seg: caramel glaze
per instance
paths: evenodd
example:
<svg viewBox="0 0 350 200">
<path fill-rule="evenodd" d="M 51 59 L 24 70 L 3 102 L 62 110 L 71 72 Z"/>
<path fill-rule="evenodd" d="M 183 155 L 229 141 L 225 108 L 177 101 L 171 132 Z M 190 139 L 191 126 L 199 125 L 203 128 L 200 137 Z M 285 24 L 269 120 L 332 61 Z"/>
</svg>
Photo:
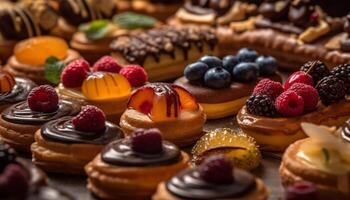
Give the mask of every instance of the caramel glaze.
<svg viewBox="0 0 350 200">
<path fill-rule="evenodd" d="M 254 189 L 256 185 L 255 178 L 248 172 L 238 169 L 234 169 L 234 182 L 230 184 L 214 184 L 204 181 L 200 176 L 198 171 L 194 169 L 188 169 L 181 172 L 172 178 L 166 183 L 166 187 L 169 192 L 183 199 L 200 200 L 218 199 L 229 198 L 238 198 L 248 193 Z"/>
<path fill-rule="evenodd" d="M 16 79 L 16 84 L 10 92 L 6 93 L 0 93 L 0 105 L 11 104 L 19 102 L 26 100 L 29 93 L 36 85 L 35 83 L 28 79 L 21 78 L 17 78 L 16 76 L 15 81 Z"/>
</svg>

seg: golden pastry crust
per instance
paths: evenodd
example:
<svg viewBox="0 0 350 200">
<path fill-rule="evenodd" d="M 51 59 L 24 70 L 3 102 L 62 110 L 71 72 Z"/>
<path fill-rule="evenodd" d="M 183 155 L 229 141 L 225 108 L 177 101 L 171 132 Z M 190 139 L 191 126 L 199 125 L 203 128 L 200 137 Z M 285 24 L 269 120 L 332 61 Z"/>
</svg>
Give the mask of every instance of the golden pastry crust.
<svg viewBox="0 0 350 200">
<path fill-rule="evenodd" d="M 268 198 L 269 192 L 265 185 L 264 184 L 260 179 L 256 179 L 256 186 L 255 190 L 246 195 L 239 198 L 231 198 L 219 199 L 222 200 L 265 200 Z M 164 181 L 163 183 L 159 184 L 157 191 L 154 195 L 153 194 L 152 200 L 182 200 L 182 198 L 175 196 L 168 191 L 167 190 L 165 186 L 165 185 Z"/>
<path fill-rule="evenodd" d="M 119 200 L 132 199 L 134 200 L 149 199 L 156 190 L 159 183 L 168 179 L 178 172 L 188 167 L 189 157 L 185 152 L 181 152 L 181 160 L 173 164 L 168 165 L 144 167 L 132 167 L 116 166 L 108 164 L 102 161 L 99 154 L 93 161 L 86 165 L 85 170 L 88 176 L 88 189 L 94 193 L 94 194 L 103 199 L 112 199 Z"/>
<path fill-rule="evenodd" d="M 301 145 L 311 139 L 307 138 L 309 139 L 300 140 L 289 146 L 284 155 L 282 161 L 279 171 L 281 177 L 282 183 L 285 186 L 291 185 L 299 181 L 306 181 L 316 183 L 318 199 L 322 200 L 335 199 L 344 200 L 350 198 L 349 194 L 346 194 L 340 191 L 339 186 L 341 182 L 338 176 L 329 173 L 315 168 L 302 162 L 297 158 L 297 154 Z M 349 175 L 342 178 L 341 179 L 348 183 L 350 182 L 350 177 Z M 350 191 L 350 186 L 347 184 L 347 190 Z"/>
</svg>

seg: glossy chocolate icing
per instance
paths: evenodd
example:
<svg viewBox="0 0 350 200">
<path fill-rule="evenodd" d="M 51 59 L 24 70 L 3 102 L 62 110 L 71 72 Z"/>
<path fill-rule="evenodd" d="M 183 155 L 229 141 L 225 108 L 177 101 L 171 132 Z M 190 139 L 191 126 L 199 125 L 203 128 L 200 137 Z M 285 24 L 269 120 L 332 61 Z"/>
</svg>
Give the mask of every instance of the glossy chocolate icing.
<svg viewBox="0 0 350 200">
<path fill-rule="evenodd" d="M 234 182 L 230 184 L 215 184 L 204 181 L 200 176 L 198 171 L 195 169 L 188 169 L 181 172 L 172 178 L 166 183 L 166 187 L 169 192 L 183 199 L 194 199 L 199 200 L 233 198 L 237 198 L 242 196 L 248 193 L 254 189 L 256 185 L 255 178 L 248 172 L 238 169 L 234 169 Z"/>
<path fill-rule="evenodd" d="M 50 113 L 36 112 L 31 110 L 28 106 L 27 101 L 24 101 L 16 104 L 6 109 L 2 114 L 2 119 L 9 122 L 19 124 L 36 125 L 40 125 L 52 120 L 60 118 L 64 116 L 70 116 L 78 114 L 80 110 L 80 105 L 76 102 L 61 100 L 59 103 L 59 108 L 55 111 Z"/>
<path fill-rule="evenodd" d="M 138 153 L 133 151 L 131 147 L 130 140 L 128 139 L 122 139 L 124 140 L 119 140 L 112 143 L 105 148 L 101 154 L 101 159 L 105 162 L 113 165 L 124 166 L 157 166 L 171 164 L 177 162 L 181 158 L 181 154 L 179 148 L 175 145 L 166 141 L 163 141 L 163 150 L 161 153 L 152 155 L 150 154 L 144 154 Z"/>
<path fill-rule="evenodd" d="M 290 3 L 290 0 L 267 0 L 269 1 L 265 1 L 260 5 L 258 10 L 260 14 L 262 14 L 264 17 L 273 21 L 284 20 L 282 19 L 287 19 L 288 12 Z"/>
<path fill-rule="evenodd" d="M 288 33 L 297 34 L 297 35 L 301 34 L 304 30 L 287 22 L 273 22 L 268 19 L 261 19 L 256 22 L 255 25 L 258 28 L 270 28 L 284 33 Z"/>
<path fill-rule="evenodd" d="M 43 186 L 43 187 L 36 188 L 35 190 L 31 190 L 26 199 L 27 200 L 73 200 L 74 198 L 66 193 L 53 188 L 47 186 Z"/>
<path fill-rule="evenodd" d="M 109 122 L 106 122 L 106 128 L 103 132 L 99 133 L 91 132 L 84 132 L 75 130 L 71 121 L 73 117 L 69 116 L 51 121 L 45 124 L 41 129 L 41 133 L 42 137 L 46 140 L 57 142 L 68 143 L 81 143 L 88 144 L 105 145 L 117 139 L 122 138 L 123 134 L 119 127 Z"/>
<path fill-rule="evenodd" d="M 29 93 L 36 85 L 36 84 L 28 79 L 20 78 L 15 78 L 16 82 L 16 84 L 10 92 L 6 93 L 0 93 L 0 105 L 10 104 L 15 103 L 26 100 Z"/>
</svg>

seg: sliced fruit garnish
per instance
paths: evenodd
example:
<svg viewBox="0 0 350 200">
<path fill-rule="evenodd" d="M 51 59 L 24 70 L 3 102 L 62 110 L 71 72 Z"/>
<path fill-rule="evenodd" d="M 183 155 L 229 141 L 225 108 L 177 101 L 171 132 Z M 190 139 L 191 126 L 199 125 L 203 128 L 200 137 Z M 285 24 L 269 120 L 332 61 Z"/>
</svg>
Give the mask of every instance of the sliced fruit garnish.
<svg viewBox="0 0 350 200">
<path fill-rule="evenodd" d="M 211 131 L 202 137 L 196 144 L 192 150 L 193 157 L 193 161 L 197 164 L 199 164 L 207 157 L 214 154 L 223 154 L 233 162 L 234 166 L 243 169 L 247 170 L 251 170 L 259 166 L 261 159 L 261 154 L 255 140 L 251 137 L 241 132 L 226 128 L 222 128 Z"/>
<path fill-rule="evenodd" d="M 16 84 L 16 82 L 13 76 L 6 72 L 2 71 L 0 71 L 0 93 L 6 93 L 11 91 Z"/>
<path fill-rule="evenodd" d="M 174 90 L 176 91 L 179 96 L 181 105 L 181 109 L 185 109 L 196 110 L 198 109 L 198 103 L 196 101 L 195 97 L 193 96 L 187 91 L 183 88 L 179 86 L 175 85 L 173 85 Z"/>
<path fill-rule="evenodd" d="M 151 112 L 153 107 L 153 103 L 154 93 L 153 89 L 143 87 L 137 90 L 132 94 L 128 104 L 128 108 L 132 108 L 138 111 L 147 115 L 151 114 Z"/>
</svg>

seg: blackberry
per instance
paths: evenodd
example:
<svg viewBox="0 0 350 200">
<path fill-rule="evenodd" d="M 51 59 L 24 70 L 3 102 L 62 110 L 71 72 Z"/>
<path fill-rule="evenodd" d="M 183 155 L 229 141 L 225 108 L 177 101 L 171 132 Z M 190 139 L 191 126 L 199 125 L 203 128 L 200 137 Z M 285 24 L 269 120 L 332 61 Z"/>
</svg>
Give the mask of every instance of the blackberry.
<svg viewBox="0 0 350 200">
<path fill-rule="evenodd" d="M 0 172 L 2 172 L 7 165 L 11 163 L 15 163 L 16 155 L 17 157 L 15 150 L 9 146 L 9 145 L 2 142 L 0 142 Z"/>
<path fill-rule="evenodd" d="M 301 65 L 300 71 L 302 71 L 311 75 L 314 81 L 315 85 L 323 78 L 329 75 L 330 73 L 330 72 L 326 65 L 322 62 L 318 60 L 314 61 L 310 61 L 306 63 L 302 66 Z M 309 68 L 313 67 L 312 68 L 312 69 Z"/>
<path fill-rule="evenodd" d="M 332 75 L 340 79 L 344 82 L 346 89 L 346 94 L 350 94 L 350 64 L 344 64 L 336 67 L 331 70 L 331 75 Z"/>
<path fill-rule="evenodd" d="M 274 105 L 274 101 L 268 96 L 267 95 L 255 94 L 250 97 L 246 103 L 247 108 L 248 112 L 255 115 L 262 116 L 272 117 L 276 116 L 276 112 L 277 113 Z"/>
<path fill-rule="evenodd" d="M 342 80 L 334 76 L 330 75 L 320 80 L 316 87 L 317 90 L 319 94 L 321 100 L 323 104 L 327 106 L 331 104 L 339 101 L 345 98 L 346 90 L 344 83 Z"/>
</svg>

